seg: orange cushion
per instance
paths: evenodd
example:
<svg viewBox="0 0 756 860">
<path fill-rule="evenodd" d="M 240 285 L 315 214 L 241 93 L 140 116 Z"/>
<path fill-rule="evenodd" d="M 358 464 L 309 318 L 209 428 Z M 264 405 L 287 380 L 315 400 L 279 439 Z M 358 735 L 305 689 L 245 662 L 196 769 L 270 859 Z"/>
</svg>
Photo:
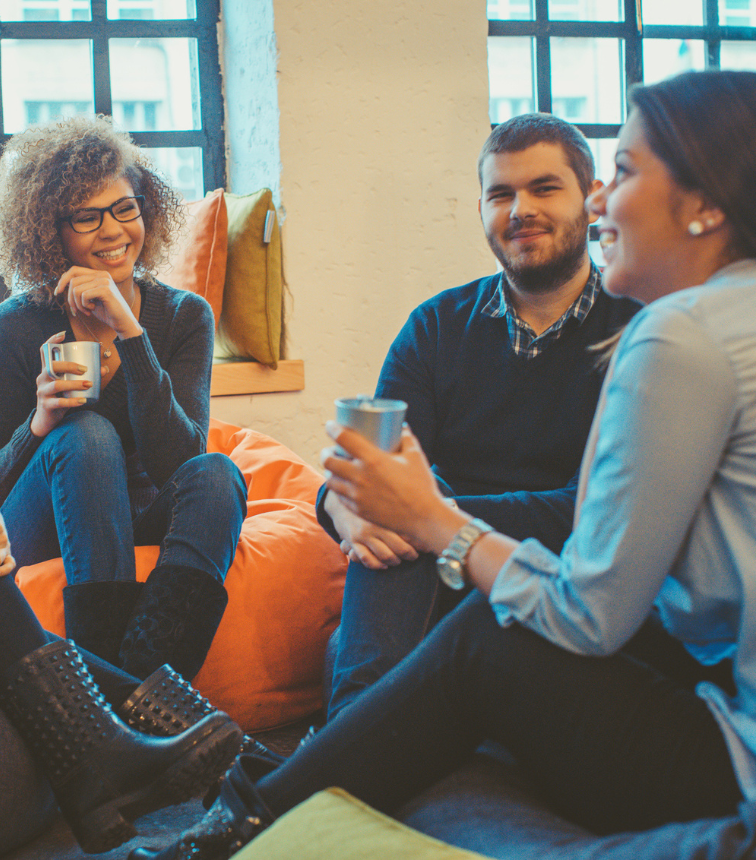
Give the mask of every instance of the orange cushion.
<svg viewBox="0 0 756 860">
<path fill-rule="evenodd" d="M 188 231 L 177 240 L 171 250 L 168 266 L 158 271 L 157 278 L 166 284 L 202 295 L 211 304 L 217 328 L 222 308 L 228 249 L 228 217 L 223 188 L 208 193 L 204 199 L 184 204 Z"/>
<path fill-rule="evenodd" d="M 347 559 L 316 522 L 314 503 L 322 477 L 285 446 L 260 433 L 211 419 L 207 450 L 226 452 L 242 471 L 248 486 L 248 508 L 234 561 L 227 575 L 228 606 L 207 658 L 194 684 L 213 704 L 229 713 L 247 732 L 286 724 L 315 712 L 321 704 L 323 662 L 326 643 L 339 618 Z M 64 636 L 62 597 L 65 577 L 61 558 L 19 569 L 16 580 L 45 628 Z M 143 582 L 156 563 L 159 547 L 136 547 L 137 579 Z"/>
</svg>

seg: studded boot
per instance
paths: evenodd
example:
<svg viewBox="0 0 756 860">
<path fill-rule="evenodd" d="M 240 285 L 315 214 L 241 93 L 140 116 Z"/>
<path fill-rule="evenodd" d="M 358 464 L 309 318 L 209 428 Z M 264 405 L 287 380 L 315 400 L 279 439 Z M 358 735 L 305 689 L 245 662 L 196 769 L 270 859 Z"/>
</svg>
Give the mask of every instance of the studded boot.
<svg viewBox="0 0 756 860">
<path fill-rule="evenodd" d="M 183 833 L 178 840 L 162 850 L 141 847 L 130 851 L 129 860 L 227 860 L 272 823 L 274 818 L 255 788 L 255 781 L 269 771 L 268 764 L 250 755 L 241 755 L 237 760 L 222 783 L 219 797 L 203 818 L 195 825 Z"/>
<path fill-rule="evenodd" d="M 117 710 L 119 717 L 130 726 L 144 733 L 159 736 L 172 736 L 184 731 L 206 716 L 217 712 L 211 703 L 195 689 L 180 675 L 165 664 L 150 675 L 128 698 Z M 269 749 L 246 733 L 242 739 L 241 753 L 252 754 L 276 767 L 284 762 L 286 758 Z"/>
<path fill-rule="evenodd" d="M 193 728 L 173 738 L 154 738 L 132 731 L 117 718 L 93 682 L 73 643 L 58 639 L 34 651 L 0 673 L 0 705 L 14 724 L 48 777 L 61 810 L 84 852 L 91 853 L 105 852 L 136 836 L 132 821 L 150 812 L 183 801 L 205 791 L 231 763 L 239 747 L 242 731 L 226 715 L 219 712 L 201 719 Z"/>
</svg>

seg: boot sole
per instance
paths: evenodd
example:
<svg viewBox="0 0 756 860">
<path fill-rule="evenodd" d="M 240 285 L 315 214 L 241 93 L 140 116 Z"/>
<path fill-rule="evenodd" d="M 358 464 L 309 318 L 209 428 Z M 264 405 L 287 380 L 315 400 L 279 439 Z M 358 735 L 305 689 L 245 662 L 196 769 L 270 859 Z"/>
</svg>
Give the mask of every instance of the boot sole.
<svg viewBox="0 0 756 860">
<path fill-rule="evenodd" d="M 203 793 L 224 774 L 238 753 L 243 732 L 230 720 L 226 725 L 216 728 L 149 784 L 129 794 L 123 795 L 83 815 L 70 826 L 82 850 L 86 853 L 104 853 L 137 836 L 137 831 L 132 822 L 145 815 L 163 808 L 184 802 Z"/>
</svg>

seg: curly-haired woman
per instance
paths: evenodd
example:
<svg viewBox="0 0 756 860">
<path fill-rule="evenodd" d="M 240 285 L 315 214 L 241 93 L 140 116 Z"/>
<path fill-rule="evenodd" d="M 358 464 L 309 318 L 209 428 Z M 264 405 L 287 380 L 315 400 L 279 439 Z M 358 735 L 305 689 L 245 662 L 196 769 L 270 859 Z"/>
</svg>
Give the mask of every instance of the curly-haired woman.
<svg viewBox="0 0 756 860">
<path fill-rule="evenodd" d="M 204 298 L 158 284 L 152 274 L 181 223 L 179 200 L 138 148 L 106 118 L 79 117 L 28 130 L 12 137 L 0 161 L 0 270 L 14 291 L 0 306 L 0 504 L 9 529 L 15 536 L 13 553 L 20 566 L 62 555 L 67 579 L 64 602 L 67 635 L 82 646 L 142 679 L 166 662 L 190 680 L 201 667 L 228 600 L 223 581 L 233 558 L 246 507 L 246 487 L 240 472 L 225 455 L 206 453 L 214 318 Z M 85 368 L 73 362 L 53 361 L 52 370 L 75 378 L 59 380 L 40 361 L 40 346 L 77 340 L 100 343 L 102 396 L 92 405 L 82 396 L 92 383 L 79 379 Z M 135 580 L 134 545 L 160 544 L 159 561 L 144 586 Z"/>
</svg>

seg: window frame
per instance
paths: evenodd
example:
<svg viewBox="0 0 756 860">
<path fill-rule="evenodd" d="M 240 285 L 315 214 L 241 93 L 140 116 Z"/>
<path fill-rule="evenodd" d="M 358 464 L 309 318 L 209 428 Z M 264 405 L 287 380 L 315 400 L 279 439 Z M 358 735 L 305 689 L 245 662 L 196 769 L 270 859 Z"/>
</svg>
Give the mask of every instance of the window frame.
<svg viewBox="0 0 756 860">
<path fill-rule="evenodd" d="M 488 20 L 488 37 L 528 37 L 534 39 L 535 91 L 535 111 L 552 112 L 550 39 L 556 37 L 591 38 L 611 38 L 620 40 L 624 47 L 624 86 L 621 93 L 621 115 L 626 116 L 626 95 L 631 85 L 643 82 L 643 43 L 645 39 L 693 40 L 705 43 L 705 68 L 719 68 L 722 41 L 756 41 L 756 26 L 727 26 L 719 24 L 719 0 L 705 0 L 703 7 L 704 25 L 644 25 L 641 16 L 641 0 L 623 0 L 624 20 L 617 22 L 575 21 L 559 21 L 549 19 L 548 0 L 534 0 L 533 4 L 534 20 Z M 616 139 L 622 123 L 573 123 L 589 140 Z M 598 233 L 595 225 L 590 226 L 590 240 L 597 241 Z M 499 123 L 491 123 L 492 130 Z"/>
<path fill-rule="evenodd" d="M 179 37 L 196 39 L 199 83 L 200 128 L 180 131 L 128 131 L 137 145 L 151 148 L 196 147 L 202 150 L 204 192 L 226 185 L 225 143 L 223 129 L 224 111 L 218 41 L 218 24 L 220 20 L 220 0 L 197 0 L 195 19 L 107 19 L 107 0 L 91 0 L 91 21 L 14 21 L 0 22 L 0 58 L 5 39 L 23 40 L 68 39 L 89 40 L 92 44 L 94 103 L 94 113 L 112 116 L 112 102 L 108 42 L 109 38 L 154 38 Z M 4 144 L 12 135 L 4 131 L 2 80 L 0 76 L 0 143 Z"/>
<path fill-rule="evenodd" d="M 534 20 L 488 20 L 488 36 L 531 37 L 535 42 L 535 93 L 536 111 L 552 112 L 550 39 L 556 37 L 613 38 L 624 44 L 624 63 L 625 87 L 622 96 L 624 100 L 628 88 L 635 83 L 643 83 L 643 40 L 648 39 L 670 39 L 703 41 L 706 46 L 706 68 L 719 68 L 722 41 L 756 41 L 756 28 L 749 26 L 719 26 L 719 0 L 704 0 L 704 25 L 643 25 L 641 17 L 641 0 L 623 0 L 624 20 L 619 22 L 564 21 L 550 20 L 548 10 L 549 0 L 534 0 Z M 574 123 L 590 139 L 615 138 L 622 124 L 601 123 Z"/>
</svg>

